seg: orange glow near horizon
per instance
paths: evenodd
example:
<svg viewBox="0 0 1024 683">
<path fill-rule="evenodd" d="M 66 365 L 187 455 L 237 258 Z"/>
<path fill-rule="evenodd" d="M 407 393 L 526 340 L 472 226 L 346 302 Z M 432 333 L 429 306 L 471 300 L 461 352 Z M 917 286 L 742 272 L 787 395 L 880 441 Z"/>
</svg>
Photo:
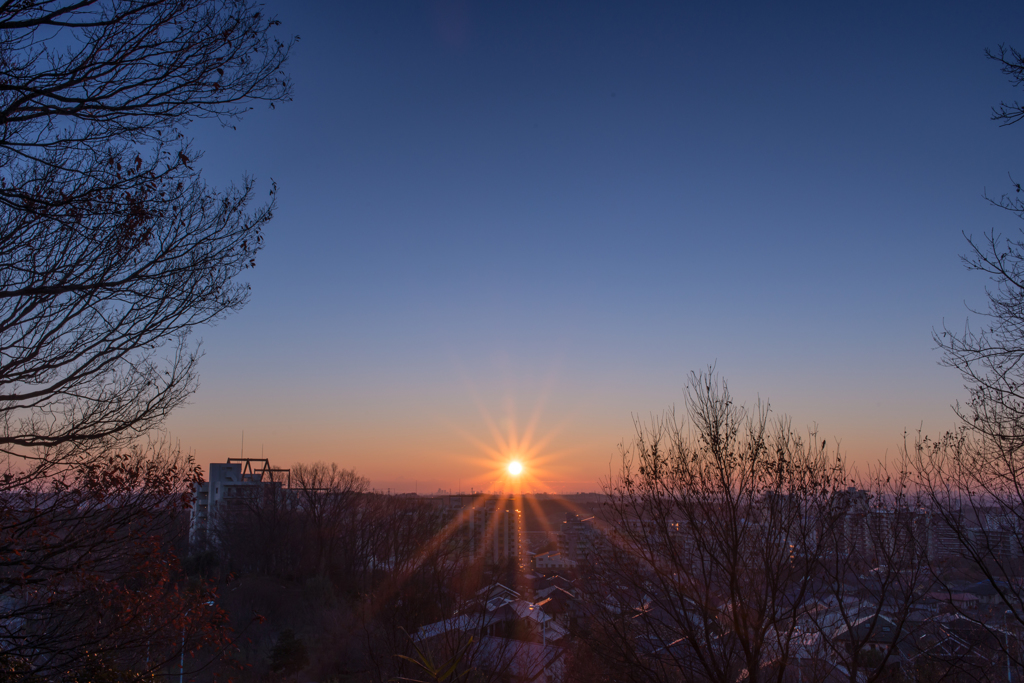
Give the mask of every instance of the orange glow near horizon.
<svg viewBox="0 0 1024 683">
<path fill-rule="evenodd" d="M 477 454 L 466 459 L 464 472 L 475 470 L 475 476 L 462 480 L 482 492 L 517 494 L 536 492 L 547 492 L 551 487 L 552 472 L 548 469 L 568 453 L 552 445 L 560 427 L 548 424 L 540 434 L 544 397 L 535 404 L 525 424 L 518 420 L 513 399 L 507 399 L 504 414 L 496 415 L 484 406 L 484 402 L 475 396 L 477 407 L 487 434 L 473 434 L 462 428 L 455 428 L 472 446 Z"/>
</svg>

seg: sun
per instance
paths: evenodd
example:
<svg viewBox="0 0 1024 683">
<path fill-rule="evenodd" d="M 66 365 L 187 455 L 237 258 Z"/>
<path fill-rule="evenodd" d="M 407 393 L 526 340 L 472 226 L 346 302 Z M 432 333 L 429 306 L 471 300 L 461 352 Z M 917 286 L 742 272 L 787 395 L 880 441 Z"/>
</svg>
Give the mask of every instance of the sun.
<svg viewBox="0 0 1024 683">
<path fill-rule="evenodd" d="M 517 476 L 521 474 L 523 470 L 523 467 L 521 463 L 517 461 L 513 461 L 508 464 L 507 469 L 509 473 L 514 476 Z"/>
</svg>

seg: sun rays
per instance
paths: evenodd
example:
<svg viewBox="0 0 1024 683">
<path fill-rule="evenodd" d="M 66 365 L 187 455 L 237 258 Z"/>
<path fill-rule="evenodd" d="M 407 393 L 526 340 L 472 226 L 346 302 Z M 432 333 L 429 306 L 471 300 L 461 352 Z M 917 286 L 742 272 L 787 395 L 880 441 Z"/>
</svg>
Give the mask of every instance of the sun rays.
<svg viewBox="0 0 1024 683">
<path fill-rule="evenodd" d="M 540 391 L 527 411 L 518 410 L 514 392 L 507 393 L 498 410 L 467 380 L 467 388 L 474 401 L 480 420 L 475 426 L 464 422 L 452 428 L 467 442 L 468 448 L 459 459 L 461 505 L 514 510 L 520 525 L 520 560 L 524 572 L 530 543 L 526 531 L 543 532 L 549 540 L 562 529 L 565 512 L 573 512 L 589 518 L 593 512 L 579 508 L 575 503 L 554 494 L 558 482 L 564 480 L 564 468 L 579 452 L 579 445 L 566 445 L 563 433 L 571 418 L 563 414 L 552 419 L 554 413 L 563 412 L 546 405 L 547 391 Z M 485 545 L 495 542 L 497 528 L 487 528 Z M 531 494 L 546 494 L 539 498 Z M 492 524 L 500 517 L 494 516 Z"/>
<path fill-rule="evenodd" d="M 393 580 L 389 589 L 396 594 L 421 567 L 430 567 L 435 555 L 444 555 L 452 546 L 462 549 L 451 557 L 463 567 L 458 579 L 474 584 L 494 579 L 493 568 L 511 562 L 515 574 L 514 583 L 530 581 L 528 554 L 531 536 L 526 531 L 543 532 L 545 539 L 553 539 L 564 524 L 559 517 L 570 511 L 589 518 L 591 512 L 557 496 L 541 496 L 543 505 L 534 493 L 552 493 L 561 469 L 576 450 L 568 450 L 558 439 L 565 422 L 552 421 L 542 398 L 530 410 L 526 421 L 520 421 L 513 399 L 506 399 L 502 411 L 496 414 L 488 410 L 477 396 L 476 404 L 483 422 L 474 427 L 464 423 L 454 429 L 469 443 L 458 464 L 459 492 L 442 498 L 441 505 L 451 516 L 443 527 L 419 546 L 414 557 Z M 557 499 L 560 505 L 551 505 Z"/>
<path fill-rule="evenodd" d="M 486 436 L 471 433 L 463 428 L 459 430 L 477 453 L 467 458 L 466 469 L 477 471 L 470 480 L 477 490 L 505 494 L 545 491 L 551 487 L 545 481 L 551 478 L 549 467 L 565 454 L 553 446 L 553 442 L 558 433 L 558 426 L 540 431 L 543 401 L 537 403 L 525 423 L 521 423 L 511 401 L 507 401 L 503 416 L 497 417 L 490 412 L 478 400 L 477 404 L 486 432 Z"/>
</svg>

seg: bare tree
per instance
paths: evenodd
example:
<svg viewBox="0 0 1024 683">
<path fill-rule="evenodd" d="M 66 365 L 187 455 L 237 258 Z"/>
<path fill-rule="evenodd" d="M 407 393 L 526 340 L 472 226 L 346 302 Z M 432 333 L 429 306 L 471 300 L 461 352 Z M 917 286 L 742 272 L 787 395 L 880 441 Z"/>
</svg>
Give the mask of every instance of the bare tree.
<svg viewBox="0 0 1024 683">
<path fill-rule="evenodd" d="M 962 425 L 934 441 L 920 435 L 906 457 L 917 470 L 918 482 L 935 520 L 937 550 L 955 559 L 963 574 L 986 581 L 998 600 L 979 623 L 988 632 L 990 645 L 1003 650 L 1006 657 L 1020 666 L 1019 648 L 1011 644 L 1007 626 L 1019 632 L 1024 623 L 1020 582 L 1024 574 L 1021 559 L 1024 548 L 1024 372 L 1024 237 L 1020 234 L 1005 236 L 992 230 L 980 238 L 968 237 L 969 252 L 961 258 L 967 268 L 988 276 L 985 307 L 970 311 L 982 319 L 980 325 L 965 324 L 962 333 L 945 327 L 933 334 L 937 345 L 943 352 L 943 364 L 960 372 L 970 396 L 968 405 L 954 407 Z M 1002 46 L 985 54 L 996 62 L 1015 88 L 1024 84 L 1024 57 L 1013 47 Z M 1021 185 L 1011 178 L 1011 192 L 987 199 L 995 206 L 1024 220 L 1024 202 L 1021 198 Z M 1024 119 L 1024 107 L 1016 101 L 1005 101 L 992 109 L 992 119 L 1007 127 Z M 948 574 L 936 572 L 936 580 L 948 594 L 954 593 Z"/>
<path fill-rule="evenodd" d="M 970 393 L 969 405 L 956 407 L 956 412 L 968 428 L 977 430 L 992 438 L 1009 441 L 1017 448 L 1024 445 L 1024 308 L 1024 239 L 1019 235 L 1006 237 L 992 230 L 978 238 L 965 235 L 970 250 L 960 258 L 968 269 L 987 275 L 991 284 L 986 289 L 987 305 L 981 309 L 971 309 L 983 322 L 974 328 L 967 322 L 962 332 L 946 327 L 933 333 L 934 340 L 943 353 L 943 364 L 960 372 Z M 986 55 L 997 63 L 1015 88 L 1024 84 L 1024 57 L 1013 47 L 1000 46 L 996 51 L 987 50 Z M 987 197 L 991 204 L 1024 220 L 1024 201 L 1021 197 L 1021 185 L 1011 179 L 1011 191 L 998 197 Z M 1005 126 L 1017 123 L 1024 117 L 1024 106 L 1015 101 L 1004 102 L 992 110 L 992 119 Z"/>
<path fill-rule="evenodd" d="M 195 389 L 197 351 L 186 338 L 195 327 L 215 320 L 245 304 L 248 288 L 234 278 L 253 262 L 274 202 L 247 213 L 253 194 L 252 180 L 220 192 L 204 184 L 196 164 L 198 157 L 181 130 L 195 118 L 237 119 L 253 100 L 279 101 L 289 96 L 289 82 L 279 73 L 290 48 L 269 38 L 267 29 L 276 23 L 248 0 L 215 3 L 204 0 L 38 0 L 0 5 L 0 381 L 0 450 L 10 455 L 62 460 L 128 440 L 156 426 Z"/>
<path fill-rule="evenodd" d="M 1 650 L 20 666 L 43 671 L 74 661 L 85 651 L 121 657 L 115 634 L 135 633 L 149 651 L 148 659 L 123 659 L 134 668 L 183 646 L 181 620 L 210 614 L 196 597 L 160 601 L 163 612 L 132 607 L 179 590 L 172 571 L 144 577 L 156 561 L 175 562 L 146 545 L 156 511 L 170 509 L 162 495 L 187 505 L 190 478 L 171 465 L 131 455 L 138 439 L 155 428 L 195 390 L 199 348 L 188 339 L 193 330 L 242 307 L 249 291 L 237 276 L 253 263 L 275 200 L 251 211 L 253 180 L 220 191 L 203 183 L 197 163 L 201 156 L 183 133 L 192 120 L 212 117 L 230 125 L 255 103 L 288 100 L 291 86 L 281 71 L 291 48 L 269 36 L 275 22 L 250 0 L 28 0 L 0 3 L 0 452 L 6 472 L 0 480 L 0 569 Z"/>
<path fill-rule="evenodd" d="M 213 523 L 213 546 L 227 561 L 230 569 L 275 577 L 290 577 L 299 575 L 301 559 L 307 554 L 309 539 L 302 532 L 302 525 L 296 499 L 290 490 L 283 488 L 280 482 L 270 480 L 239 488 L 236 496 L 226 501 Z"/>
<path fill-rule="evenodd" d="M 804 643 L 805 653 L 826 665 L 818 671 L 832 671 L 854 683 L 869 683 L 890 678 L 902 663 L 899 646 L 911 636 L 910 618 L 932 583 L 930 560 L 931 516 L 916 494 L 911 492 L 912 472 L 907 468 L 882 468 L 860 488 L 854 487 L 833 493 L 822 519 L 828 522 L 818 526 L 822 535 L 815 574 L 816 587 L 805 610 L 803 630 L 815 636 Z"/>
<path fill-rule="evenodd" d="M 401 657 L 416 657 L 414 636 L 424 625 L 452 618 L 463 608 L 479 583 L 479 578 L 468 572 L 456 518 L 450 510 L 422 501 L 378 494 L 368 494 L 361 527 L 363 558 L 367 561 L 365 597 L 360 607 L 362 632 L 368 658 L 376 680 L 385 681 L 394 676 L 408 674 L 417 667 Z M 463 634 L 454 629 L 441 628 L 439 641 L 422 646 L 443 661 L 464 644 Z"/>
<path fill-rule="evenodd" d="M 1024 86 L 1024 56 L 1012 46 L 1000 45 L 996 50 L 985 50 L 986 57 L 998 63 L 1003 74 L 1007 76 L 1014 87 Z M 992 114 L 992 119 L 999 122 L 1004 126 L 1016 123 L 1024 118 L 1024 106 L 1016 101 L 1010 102 L 1004 101 L 997 107 L 993 107 Z"/>
<path fill-rule="evenodd" d="M 463 535 L 465 519 L 459 512 L 414 498 L 372 495 L 372 508 L 365 509 L 364 524 L 376 528 L 373 555 L 378 567 L 361 607 L 363 637 L 374 680 L 433 680 L 432 675 L 447 672 L 447 679 L 483 683 L 511 680 L 534 680 L 542 668 L 537 643 L 531 642 L 523 621 L 509 604 L 497 609 L 487 603 L 492 596 L 478 593 L 486 579 L 480 562 L 473 556 Z"/>
<path fill-rule="evenodd" d="M 920 488 L 928 498 L 929 509 L 934 517 L 936 532 L 935 553 L 957 562 L 968 576 L 988 583 L 996 599 L 985 614 L 966 612 L 951 599 L 949 606 L 975 622 L 990 635 L 987 645 L 1003 653 L 1018 671 L 1024 663 L 1016 637 L 1009 639 L 1008 626 L 1018 635 L 1024 628 L 1024 492 L 1021 451 L 1006 440 L 994 439 L 986 434 L 963 428 L 934 441 L 920 436 L 910 456 L 917 469 Z M 937 589 L 950 596 L 957 591 L 948 574 L 937 570 L 935 577 Z"/>
<path fill-rule="evenodd" d="M 300 520 L 309 539 L 311 556 L 310 561 L 315 572 L 344 574 L 350 573 L 355 563 L 353 541 L 353 530 L 358 521 L 357 516 L 359 503 L 370 482 L 352 470 L 340 468 L 334 463 L 317 462 L 312 464 L 298 464 L 292 470 L 292 478 Z"/>
<path fill-rule="evenodd" d="M 691 375 L 686 398 L 687 424 L 670 413 L 646 426 L 639 424 L 633 444 L 623 449 L 621 470 L 608 486 L 610 500 L 605 517 L 610 526 L 610 547 L 595 556 L 595 573 L 591 579 L 589 621 L 600 648 L 631 680 L 692 681 L 781 680 L 797 656 L 804 634 L 800 630 L 803 606 L 812 596 L 831 498 L 844 484 L 845 469 L 840 458 L 815 440 L 807 442 L 795 435 L 786 420 L 770 420 L 767 404 L 750 413 L 735 405 L 725 384 L 710 372 Z"/>
</svg>

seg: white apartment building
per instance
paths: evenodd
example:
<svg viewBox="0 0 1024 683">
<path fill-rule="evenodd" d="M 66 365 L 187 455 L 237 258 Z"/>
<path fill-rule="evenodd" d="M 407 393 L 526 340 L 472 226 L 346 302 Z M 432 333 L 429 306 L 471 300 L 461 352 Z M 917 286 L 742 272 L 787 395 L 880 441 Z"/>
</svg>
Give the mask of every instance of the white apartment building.
<svg viewBox="0 0 1024 683">
<path fill-rule="evenodd" d="M 193 544 L 214 540 L 217 521 L 225 521 L 230 508 L 266 488 L 280 489 L 285 483 L 290 489 L 290 471 L 271 467 L 268 459 L 231 458 L 225 463 L 211 463 L 208 481 L 196 484 L 194 488 L 195 499 L 190 524 L 189 542 Z"/>
</svg>

